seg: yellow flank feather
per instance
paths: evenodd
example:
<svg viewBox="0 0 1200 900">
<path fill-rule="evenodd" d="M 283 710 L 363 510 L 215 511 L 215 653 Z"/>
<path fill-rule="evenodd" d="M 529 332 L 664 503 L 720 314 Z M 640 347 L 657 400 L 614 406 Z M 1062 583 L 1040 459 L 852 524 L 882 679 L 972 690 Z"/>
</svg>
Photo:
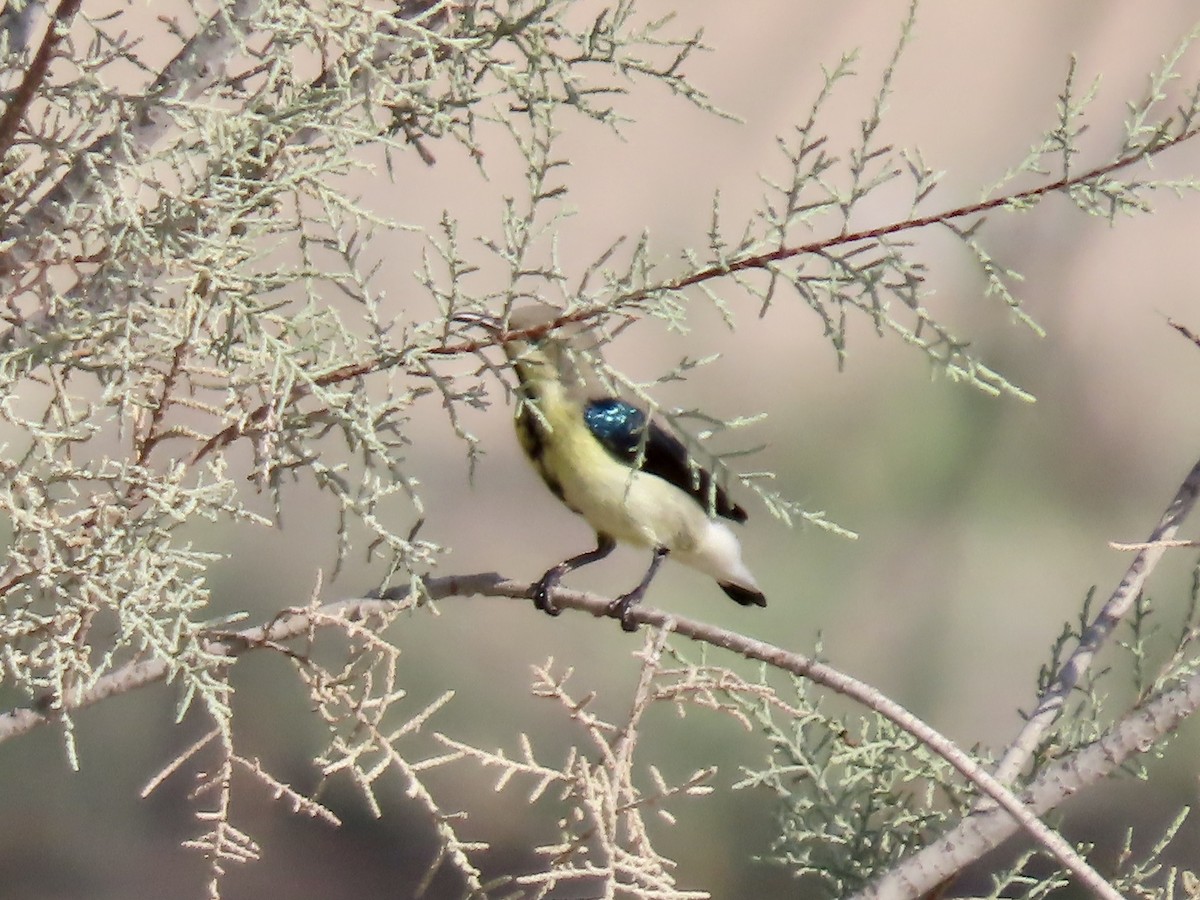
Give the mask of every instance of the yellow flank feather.
<svg viewBox="0 0 1200 900">
<path fill-rule="evenodd" d="M 583 516 L 596 531 L 637 546 L 660 547 L 685 557 L 695 546 L 693 535 L 704 529 L 709 520 L 702 508 L 686 493 L 662 479 L 635 470 L 614 458 L 585 426 L 582 403 L 569 396 L 559 382 L 536 377 L 526 382 L 534 399 L 524 401 L 537 409 L 519 411 L 518 434 L 524 449 L 543 478 L 571 509 Z"/>
</svg>

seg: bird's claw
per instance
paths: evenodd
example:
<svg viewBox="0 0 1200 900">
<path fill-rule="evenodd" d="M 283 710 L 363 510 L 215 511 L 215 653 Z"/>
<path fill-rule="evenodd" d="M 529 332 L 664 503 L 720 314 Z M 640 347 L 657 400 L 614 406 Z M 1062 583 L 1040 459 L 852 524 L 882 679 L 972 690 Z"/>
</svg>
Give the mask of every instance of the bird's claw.
<svg viewBox="0 0 1200 900">
<path fill-rule="evenodd" d="M 610 603 L 607 610 L 609 615 L 619 618 L 623 631 L 631 633 L 636 632 L 640 626 L 631 617 L 632 608 L 641 598 L 640 593 L 631 593 L 619 597 Z"/>
<path fill-rule="evenodd" d="M 533 588 L 532 597 L 535 607 L 551 616 L 558 616 L 563 611 L 552 602 L 549 595 L 551 590 L 556 587 L 562 574 L 556 569 L 550 569 L 536 583 Z"/>
</svg>

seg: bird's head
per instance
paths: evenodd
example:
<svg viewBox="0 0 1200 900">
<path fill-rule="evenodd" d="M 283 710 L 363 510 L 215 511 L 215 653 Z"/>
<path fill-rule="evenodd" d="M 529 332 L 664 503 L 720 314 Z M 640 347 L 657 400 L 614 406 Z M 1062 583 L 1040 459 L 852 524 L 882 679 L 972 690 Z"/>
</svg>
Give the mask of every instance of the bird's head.
<svg viewBox="0 0 1200 900">
<path fill-rule="evenodd" d="M 584 387 L 594 379 L 594 365 L 590 359 L 595 356 L 597 343 L 581 323 L 571 322 L 556 324 L 564 315 L 564 310 L 546 303 L 538 302 L 513 309 L 506 319 L 475 312 L 459 312 L 451 320 L 477 325 L 502 341 L 502 347 L 522 384 L 551 381 L 557 381 L 572 389 Z"/>
</svg>

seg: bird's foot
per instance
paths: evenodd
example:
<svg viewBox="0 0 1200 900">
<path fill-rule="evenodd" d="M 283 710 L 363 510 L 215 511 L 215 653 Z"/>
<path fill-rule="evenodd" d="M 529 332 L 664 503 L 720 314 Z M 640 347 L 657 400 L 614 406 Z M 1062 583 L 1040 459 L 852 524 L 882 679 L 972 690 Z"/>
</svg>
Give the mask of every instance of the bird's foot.
<svg viewBox="0 0 1200 900">
<path fill-rule="evenodd" d="M 532 593 L 532 598 L 536 608 L 552 616 L 559 616 L 562 610 L 551 601 L 549 594 L 557 585 L 563 574 L 560 567 L 554 567 L 546 572 L 535 584 Z"/>
<path fill-rule="evenodd" d="M 618 617 L 623 630 L 631 633 L 637 631 L 639 626 L 631 617 L 632 607 L 640 601 L 644 592 L 640 590 L 635 590 L 621 596 L 609 603 L 607 611 L 610 616 Z"/>
</svg>

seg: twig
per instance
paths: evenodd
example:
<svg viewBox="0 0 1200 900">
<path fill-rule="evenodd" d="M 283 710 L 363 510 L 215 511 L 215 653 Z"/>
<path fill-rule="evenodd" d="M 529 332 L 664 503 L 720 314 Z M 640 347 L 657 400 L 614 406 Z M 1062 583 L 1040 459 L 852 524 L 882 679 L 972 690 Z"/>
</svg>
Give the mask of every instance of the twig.
<svg viewBox="0 0 1200 900">
<path fill-rule="evenodd" d="M 1148 577 L 1168 548 L 1180 525 L 1191 511 L 1200 493 L 1200 460 L 1187 475 L 1159 522 L 1129 567 L 1124 577 L 1102 609 L 1081 636 L 1079 644 L 1040 699 L 1037 707 L 998 763 L 994 775 L 1002 783 L 1010 783 L 1033 754 L 1046 732 L 1064 709 L 1066 700 L 1088 669 L 1096 654 L 1132 606 L 1141 592 Z"/>
<path fill-rule="evenodd" d="M 1109 547 L 1115 550 L 1128 552 L 1144 550 L 1159 547 L 1166 549 L 1192 548 L 1200 547 L 1200 540 L 1187 540 L 1177 539 L 1175 540 L 1164 540 L 1153 542 L 1142 542 L 1128 543 L 1113 541 L 1109 541 Z"/>
<path fill-rule="evenodd" d="M 67 35 L 71 23 L 83 0 L 62 0 L 48 25 L 41 44 L 34 58 L 0 118 L 0 158 L 4 157 L 11 146 L 24 116 L 38 89 L 46 77 L 54 52 L 59 42 Z M 27 12 L 32 3 L 28 0 L 22 13 L 13 14 L 19 16 Z"/>
<path fill-rule="evenodd" d="M 164 68 L 145 94 L 161 105 L 147 107 L 145 114 L 123 121 L 119 129 L 98 138 L 75 156 L 75 160 L 55 186 L 44 195 L 33 209 L 3 229 L 0 241 L 11 245 L 4 254 L 0 271 L 0 290 L 8 291 L 24 266 L 36 260 L 56 234 L 64 213 L 95 195 L 103 182 L 114 177 L 118 163 L 150 150 L 169 129 L 173 120 L 161 104 L 162 100 L 185 101 L 198 99 L 222 74 L 221 61 L 236 50 L 238 39 L 236 31 L 256 14 L 262 0 L 236 0 L 232 7 L 215 14 Z M 15 102 L 5 112 L 5 117 L 18 106 Z M 64 0 L 60 11 L 72 0 Z"/>
<path fill-rule="evenodd" d="M 331 626 L 335 620 L 356 621 L 392 613 L 404 607 L 416 604 L 415 598 L 388 598 L 382 599 L 345 599 L 324 605 L 285 612 L 260 625 L 229 634 L 214 635 L 206 650 L 230 663 L 247 651 L 264 648 L 279 649 L 282 642 L 310 634 L 317 622 Z M 66 708 L 69 712 L 89 707 L 111 696 L 123 694 L 166 679 L 171 670 L 165 660 L 153 659 L 129 663 L 99 679 Z M 457 594 L 468 595 L 487 592 L 488 588 L 506 582 L 495 573 L 477 575 L 428 579 L 424 588 L 431 598 L 440 599 Z M 57 720 L 58 710 L 43 712 L 33 708 L 18 708 L 0 714 L 0 743 Z"/>
<path fill-rule="evenodd" d="M 1200 347 L 1200 334 L 1197 334 L 1186 326 L 1168 317 L 1167 321 L 1168 325 L 1189 340 Z"/>
<path fill-rule="evenodd" d="M 1147 147 L 1140 147 L 1123 156 L 1088 171 L 1010 195 L 1005 195 L 925 216 L 910 219 L 856 232 L 849 232 L 801 245 L 780 247 L 771 252 L 749 256 L 693 273 L 688 276 L 638 290 L 621 298 L 627 302 L 635 302 L 657 294 L 678 291 L 701 282 L 747 270 L 768 269 L 775 263 L 801 255 L 890 236 L 902 232 L 982 214 L 1006 206 L 1018 207 L 1031 200 L 1100 178 L 1200 135 L 1200 128 L 1192 128 Z"/>
<path fill-rule="evenodd" d="M 634 622 L 665 630 L 742 655 L 805 678 L 851 698 L 904 729 L 952 765 L 963 776 L 992 799 L 1092 893 L 1107 900 L 1122 899 L 1059 834 L 1044 824 L 1016 797 L 947 737 L 872 687 L 815 659 L 715 626 L 646 607 L 635 607 L 630 614 Z M 399 608 L 415 604 L 415 596 L 405 588 L 391 592 L 378 599 L 343 600 L 322 607 L 288 612 L 265 624 L 214 639 L 206 650 L 231 661 L 241 653 L 309 633 L 316 621 L 354 620 L 394 612 Z M 532 585 L 507 580 L 492 572 L 474 575 L 426 579 L 424 588 L 430 599 L 477 595 L 528 598 Z M 69 708 L 73 710 L 90 706 L 109 696 L 122 693 L 165 679 L 170 669 L 163 659 L 130 664 L 100 679 Z M 55 720 L 55 714 L 20 708 L 0 715 L 0 742 Z M 577 609 L 599 617 L 613 616 L 610 598 L 557 588 L 554 595 L 555 606 Z"/>
</svg>

